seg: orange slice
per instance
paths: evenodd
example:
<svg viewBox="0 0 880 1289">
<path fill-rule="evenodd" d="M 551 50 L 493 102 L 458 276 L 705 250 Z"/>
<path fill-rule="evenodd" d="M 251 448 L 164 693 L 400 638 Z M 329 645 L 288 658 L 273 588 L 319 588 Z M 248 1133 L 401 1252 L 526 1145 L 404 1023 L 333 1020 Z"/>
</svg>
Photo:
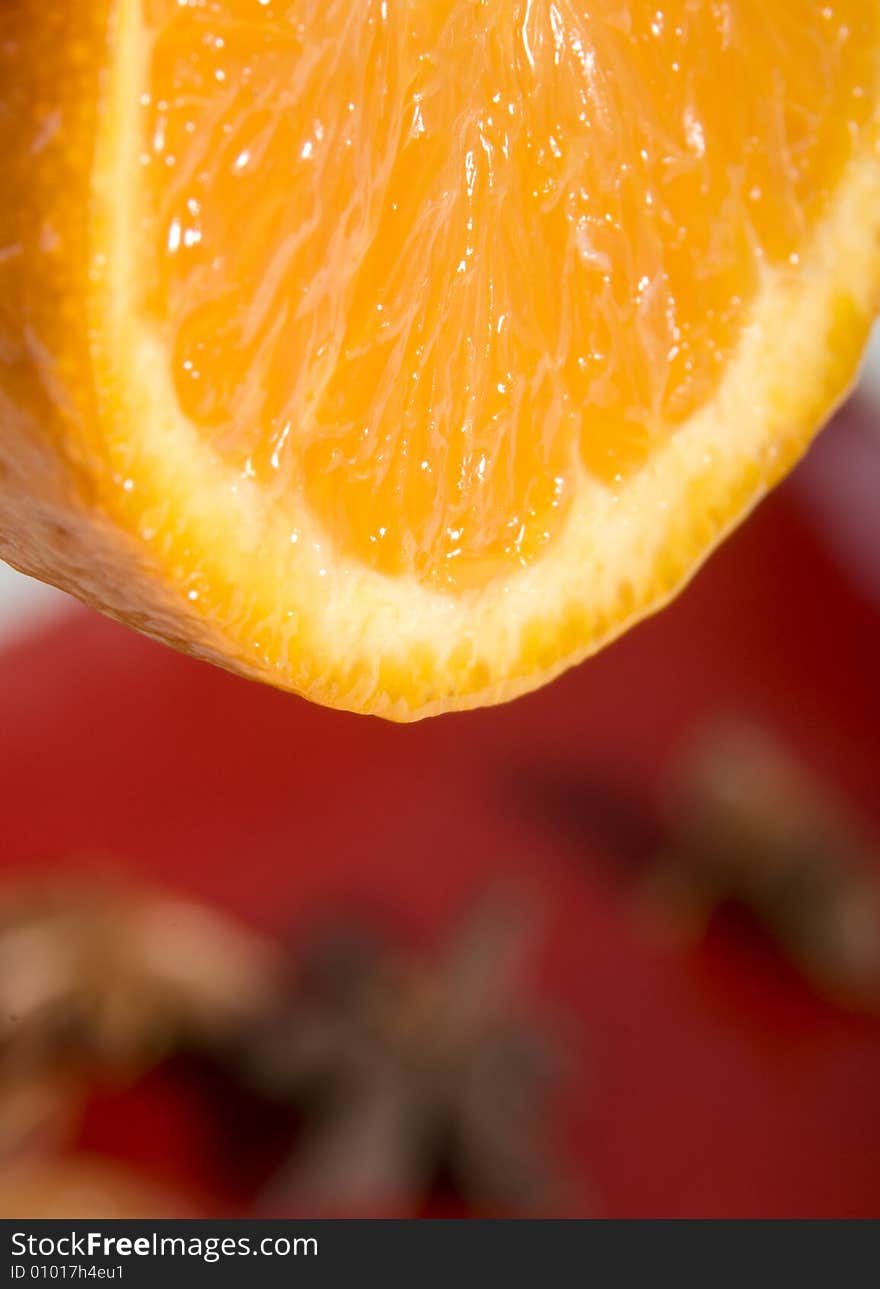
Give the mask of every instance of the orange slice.
<svg viewBox="0 0 880 1289">
<path fill-rule="evenodd" d="M 798 455 L 851 380 L 880 297 L 880 11 L 875 0 L 491 0 L 20 0 L 0 13 L 0 133 L 8 186 L 0 217 L 0 553 L 12 563 L 183 649 L 328 704 L 403 720 L 512 697 L 551 678 L 663 603 Z"/>
</svg>

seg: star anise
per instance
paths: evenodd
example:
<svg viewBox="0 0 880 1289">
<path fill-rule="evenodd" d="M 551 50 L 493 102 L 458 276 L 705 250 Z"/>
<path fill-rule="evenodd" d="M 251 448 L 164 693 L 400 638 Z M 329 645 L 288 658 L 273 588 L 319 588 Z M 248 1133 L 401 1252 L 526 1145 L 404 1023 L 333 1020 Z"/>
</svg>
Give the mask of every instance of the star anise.
<svg viewBox="0 0 880 1289">
<path fill-rule="evenodd" d="M 864 825 L 827 785 L 811 774 L 785 746 L 757 727 L 739 724 L 720 726 L 693 746 L 681 767 L 670 796 L 669 842 L 649 884 L 697 926 L 722 904 L 735 902 L 749 911 L 791 962 L 817 990 L 849 1005 L 880 1007 L 880 850 L 867 839 Z"/>
<path fill-rule="evenodd" d="M 10 883 L 0 894 L 0 1156 L 34 1151 L 61 1138 L 89 1079 L 95 1074 L 132 1076 L 185 1046 L 211 1048 L 269 1006 L 281 971 L 275 947 L 224 916 L 184 899 L 97 876 L 52 876 Z"/>
<path fill-rule="evenodd" d="M 349 925 L 318 937 L 302 956 L 298 986 L 289 1007 L 271 1017 L 249 1041 L 242 1058 L 260 1090 L 298 1106 L 302 1121 L 288 1160 L 262 1197 L 264 1211 L 416 1212 L 443 1175 L 470 1211 L 516 1213 L 541 1212 L 556 1196 L 542 1135 L 550 1047 L 515 1011 L 517 990 L 536 929 L 520 902 L 497 894 L 478 906 L 432 958 L 419 958 Z"/>
</svg>

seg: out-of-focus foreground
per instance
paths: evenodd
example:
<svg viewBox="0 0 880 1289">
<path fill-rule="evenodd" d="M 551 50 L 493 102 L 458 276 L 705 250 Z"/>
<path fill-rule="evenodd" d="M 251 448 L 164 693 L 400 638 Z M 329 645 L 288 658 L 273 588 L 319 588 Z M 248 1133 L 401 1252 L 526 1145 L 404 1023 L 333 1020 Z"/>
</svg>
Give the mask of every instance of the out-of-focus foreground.
<svg viewBox="0 0 880 1289">
<path fill-rule="evenodd" d="M 880 693 L 880 523 L 875 502 L 880 442 L 865 400 L 851 402 L 793 477 L 712 560 L 677 604 L 547 690 L 507 707 L 401 729 L 312 707 L 178 656 L 81 609 L 8 646 L 0 661 L 0 1212 L 24 1216 L 305 1213 L 877 1216 L 880 1211 Z"/>
</svg>

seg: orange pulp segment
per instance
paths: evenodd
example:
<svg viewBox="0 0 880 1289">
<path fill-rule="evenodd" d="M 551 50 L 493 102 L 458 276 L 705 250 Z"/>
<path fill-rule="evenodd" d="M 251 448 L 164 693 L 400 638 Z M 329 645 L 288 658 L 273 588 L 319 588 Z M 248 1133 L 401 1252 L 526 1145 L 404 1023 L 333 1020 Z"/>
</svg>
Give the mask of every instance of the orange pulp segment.
<svg viewBox="0 0 880 1289">
<path fill-rule="evenodd" d="M 143 307 L 163 335 L 181 409 L 218 451 L 282 507 L 295 493 L 336 549 L 374 569 L 457 593 L 536 560 L 559 533 L 583 473 L 616 490 L 712 395 L 740 337 L 768 269 L 797 265 L 799 248 L 822 213 L 875 110 L 879 8 L 862 0 L 741 0 L 725 2 L 438 2 L 290 3 L 286 0 L 148 0 L 145 15 L 151 46 L 141 107 L 141 145 L 148 223 Z"/>
</svg>

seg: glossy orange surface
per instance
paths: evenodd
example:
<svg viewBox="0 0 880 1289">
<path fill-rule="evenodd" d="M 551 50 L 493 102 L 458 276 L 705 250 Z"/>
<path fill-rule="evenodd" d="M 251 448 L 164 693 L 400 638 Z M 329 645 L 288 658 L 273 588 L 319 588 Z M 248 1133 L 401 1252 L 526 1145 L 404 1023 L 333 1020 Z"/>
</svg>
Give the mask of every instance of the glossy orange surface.
<svg viewBox="0 0 880 1289">
<path fill-rule="evenodd" d="M 649 459 L 652 448 L 710 397 L 738 340 L 765 271 L 792 262 L 873 112 L 878 10 L 863 0 L 626 4 L 622 0 L 482 3 L 283 3 L 279 0 L 213 0 L 195 5 L 149 0 L 146 22 L 155 35 L 142 105 L 142 162 L 149 193 L 149 307 L 166 339 L 182 409 L 242 472 L 268 485 L 281 507 L 293 490 L 322 522 L 337 548 L 384 572 L 412 572 L 428 583 L 459 589 L 534 558 L 559 531 L 579 468 L 612 487 Z"/>
</svg>

